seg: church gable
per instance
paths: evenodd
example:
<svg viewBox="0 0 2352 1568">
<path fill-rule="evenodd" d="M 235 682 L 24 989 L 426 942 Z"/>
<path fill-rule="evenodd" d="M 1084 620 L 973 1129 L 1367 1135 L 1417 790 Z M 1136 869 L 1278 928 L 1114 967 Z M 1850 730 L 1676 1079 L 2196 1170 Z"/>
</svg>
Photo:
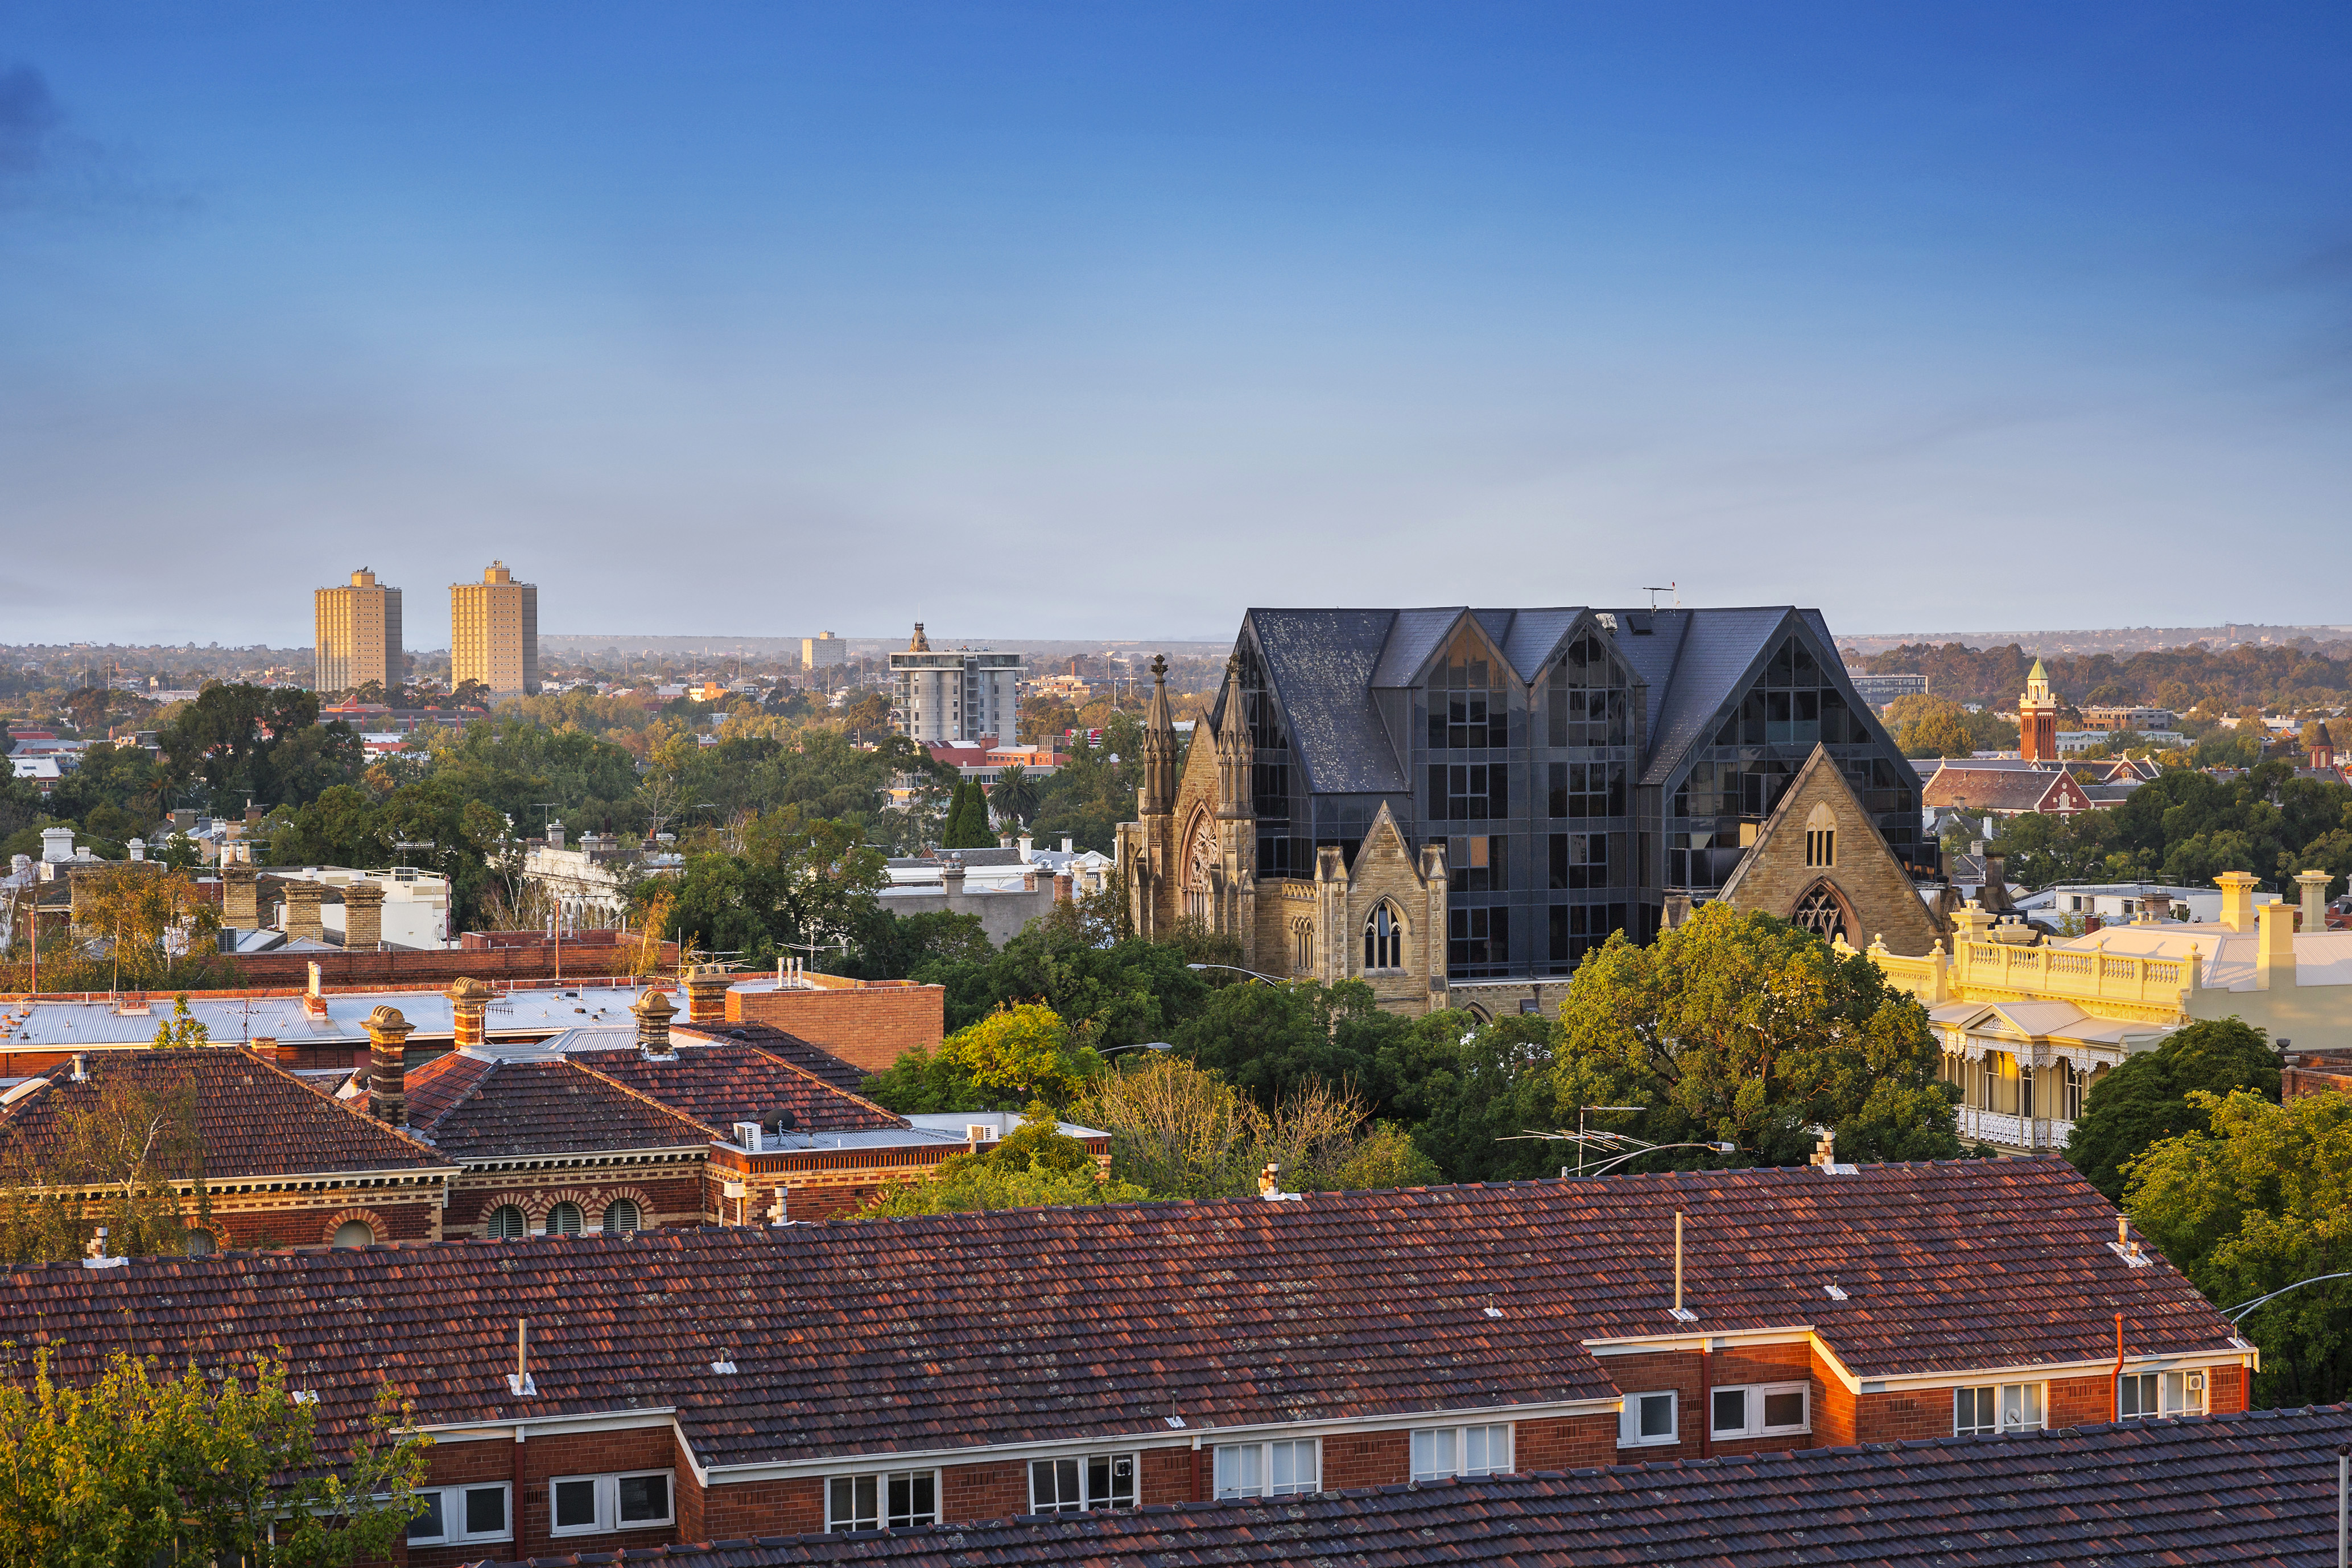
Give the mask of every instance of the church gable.
<svg viewBox="0 0 2352 1568">
<path fill-rule="evenodd" d="M 1882 937 L 1893 952 L 1924 954 L 1942 934 L 1901 862 L 1895 857 L 1825 748 L 1817 746 L 1718 895 L 1732 905 L 1790 920 L 1829 938 L 1840 933 L 1857 950 Z"/>
</svg>

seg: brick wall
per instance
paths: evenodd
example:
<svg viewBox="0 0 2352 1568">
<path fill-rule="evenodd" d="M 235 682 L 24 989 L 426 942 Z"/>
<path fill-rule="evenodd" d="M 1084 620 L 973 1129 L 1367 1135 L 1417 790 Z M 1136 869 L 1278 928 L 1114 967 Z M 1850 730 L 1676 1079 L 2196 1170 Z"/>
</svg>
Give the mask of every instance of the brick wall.
<svg viewBox="0 0 2352 1568">
<path fill-rule="evenodd" d="M 541 1225 L 555 1203 L 571 1200 L 582 1206 L 584 1230 L 600 1230 L 603 1215 L 612 1200 L 625 1196 L 637 1201 L 643 1228 L 704 1224 L 710 1212 L 703 1206 L 703 1164 L 700 1161 L 685 1164 L 568 1170 L 494 1172 L 461 1176 L 454 1186 L 443 1222 L 445 1233 L 453 1237 L 480 1235 L 490 1212 L 509 1203 L 521 1208 L 532 1226 Z"/>
<path fill-rule="evenodd" d="M 503 980 L 551 979 L 557 975 L 558 957 L 554 945 L 538 938 L 530 945 L 415 951 L 310 952 L 224 955 L 216 961 L 234 971 L 246 988 L 307 988 L 309 963 L 317 963 L 324 987 L 382 985 L 437 989 L 465 974 L 492 983 Z M 625 971 L 635 950 L 576 942 L 567 937 L 561 956 L 562 973 L 575 979 L 593 977 Z M 665 944 L 664 973 L 674 971 L 677 954 L 675 944 Z"/>
<path fill-rule="evenodd" d="M 1146 1450 L 1142 1457 L 1139 1479 L 1139 1500 L 1146 1506 L 1205 1499 L 1209 1494 L 1200 1474 L 1206 1449 L 1199 1455 L 1186 1447 Z"/>
<path fill-rule="evenodd" d="M 941 1468 L 940 1507 L 943 1524 L 1007 1519 L 1029 1512 L 1028 1471 L 1026 1462 L 996 1462 Z"/>
<path fill-rule="evenodd" d="M 2114 1420 L 2115 1389 L 2112 1376 L 2104 1374 L 2087 1377 L 2050 1381 L 2046 1394 L 2045 1421 L 2051 1428 L 2105 1423 Z"/>
<path fill-rule="evenodd" d="M 1872 1443 L 1952 1436 L 1954 1433 L 1955 1395 L 1948 1386 L 1861 1394 L 1857 1401 L 1855 1441 Z"/>
<path fill-rule="evenodd" d="M 2244 1368 L 2215 1368 L 2208 1376 L 2208 1411 L 2211 1414 L 2227 1414 L 2242 1412 L 2248 1408 L 2248 1379 Z"/>
<path fill-rule="evenodd" d="M 1404 1483 L 1411 1479 L 1411 1450 L 1409 1428 L 1391 1431 L 1345 1433 L 1326 1437 L 1322 1443 L 1323 1488 L 1328 1490 Z"/>
<path fill-rule="evenodd" d="M 700 1533 L 687 1539 L 715 1541 L 821 1533 L 824 1528 L 824 1489 L 821 1478 L 797 1478 L 721 1486 L 711 1489 L 703 1501 Z"/>
<path fill-rule="evenodd" d="M 439 1239 L 437 1198 L 388 1199 L 381 1189 L 320 1193 L 315 1200 L 289 1206 L 239 1206 L 235 1199 L 214 1199 L 212 1229 L 221 1248 L 255 1249 L 320 1246 L 330 1240 L 339 1216 L 365 1218 L 380 1241 L 420 1241 Z M 191 1204 L 185 1216 L 192 1226 L 196 1219 Z"/>
<path fill-rule="evenodd" d="M 1616 1415 L 1605 1414 L 1521 1422 L 1515 1426 L 1513 1464 L 1518 1471 L 1559 1470 L 1602 1467 L 1619 1462 Z"/>
<path fill-rule="evenodd" d="M 871 1072 L 886 1071 L 905 1051 L 915 1047 L 936 1048 L 944 1036 L 944 987 L 933 985 L 877 985 L 817 989 L 730 990 L 725 996 L 729 1022 L 758 1022 L 789 1032 Z"/>
</svg>

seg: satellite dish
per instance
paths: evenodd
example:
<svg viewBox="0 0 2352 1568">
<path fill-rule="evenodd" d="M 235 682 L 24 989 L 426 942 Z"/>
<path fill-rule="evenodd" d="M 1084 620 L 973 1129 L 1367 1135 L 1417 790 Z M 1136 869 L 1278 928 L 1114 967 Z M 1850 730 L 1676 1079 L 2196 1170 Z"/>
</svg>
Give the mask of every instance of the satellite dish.
<svg viewBox="0 0 2352 1568">
<path fill-rule="evenodd" d="M 772 1123 L 776 1131 L 780 1133 L 787 1133 L 797 1130 L 797 1118 L 794 1112 L 788 1109 L 781 1109 L 773 1114 Z"/>
</svg>

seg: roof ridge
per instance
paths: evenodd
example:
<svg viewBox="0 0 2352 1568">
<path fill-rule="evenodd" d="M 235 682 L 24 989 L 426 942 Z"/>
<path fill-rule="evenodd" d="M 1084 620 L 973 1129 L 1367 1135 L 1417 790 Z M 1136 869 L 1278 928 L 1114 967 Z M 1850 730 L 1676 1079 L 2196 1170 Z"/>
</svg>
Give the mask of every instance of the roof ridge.
<svg viewBox="0 0 2352 1568">
<path fill-rule="evenodd" d="M 481 1071 L 426 1125 L 437 1129 L 478 1094 L 506 1061 L 504 1058 L 474 1058 L 464 1055 L 462 1049 L 453 1049 L 436 1060 L 453 1060 L 481 1063 Z M 444 1074 L 456 1072 L 456 1068 L 444 1068 Z"/>
</svg>

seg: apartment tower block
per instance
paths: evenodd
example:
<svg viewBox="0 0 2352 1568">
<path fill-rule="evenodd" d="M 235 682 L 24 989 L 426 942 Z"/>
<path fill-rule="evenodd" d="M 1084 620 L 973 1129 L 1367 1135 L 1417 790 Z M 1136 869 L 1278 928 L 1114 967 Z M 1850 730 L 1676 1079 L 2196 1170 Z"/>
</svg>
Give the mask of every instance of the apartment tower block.
<svg viewBox="0 0 2352 1568">
<path fill-rule="evenodd" d="M 352 571 L 348 585 L 318 589 L 314 593 L 314 689 L 325 696 L 376 682 L 389 691 L 404 679 L 401 589 L 378 584 L 372 569 Z"/>
<path fill-rule="evenodd" d="M 475 679 L 498 697 L 536 693 L 540 687 L 537 656 L 537 603 L 535 584 L 516 582 L 502 563 L 494 561 L 479 583 L 451 585 L 452 681 L 456 686 Z"/>
</svg>

